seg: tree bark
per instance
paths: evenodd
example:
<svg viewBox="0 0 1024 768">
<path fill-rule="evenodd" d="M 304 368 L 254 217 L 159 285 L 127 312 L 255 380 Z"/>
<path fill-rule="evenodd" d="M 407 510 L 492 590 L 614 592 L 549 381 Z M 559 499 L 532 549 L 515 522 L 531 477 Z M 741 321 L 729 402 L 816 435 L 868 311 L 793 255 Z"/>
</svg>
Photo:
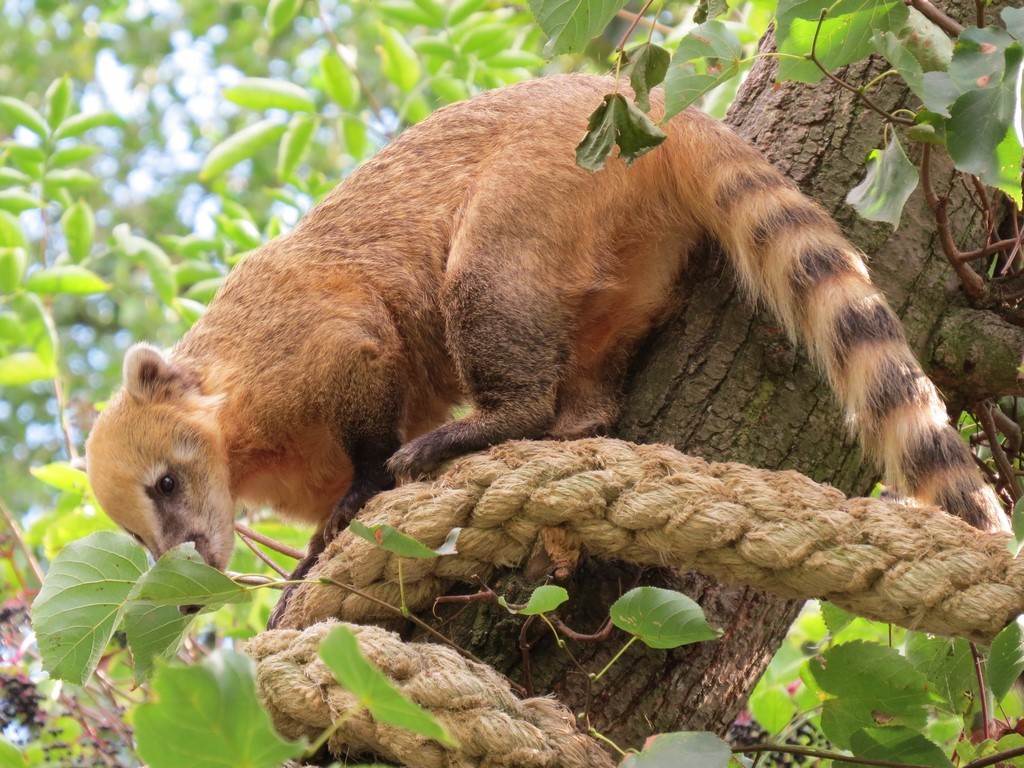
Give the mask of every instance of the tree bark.
<svg viewBox="0 0 1024 768">
<path fill-rule="evenodd" d="M 751 307 L 741 294 L 722 255 L 712 247 L 692 257 L 675 316 L 651 338 L 636 360 L 617 436 L 640 442 L 664 442 L 709 459 L 738 461 L 769 469 L 794 469 L 853 494 L 868 493 L 878 478 L 877 469 L 865 462 L 825 381 L 767 313 Z M 566 642 L 576 661 L 553 643 L 551 631 L 540 621 L 527 627 L 497 607 L 479 603 L 448 614 L 453 639 L 538 693 L 551 693 L 588 718 L 591 725 L 623 747 L 638 747 L 652 733 L 674 730 L 711 730 L 724 734 L 801 608 L 800 602 L 779 600 L 754 589 L 736 589 L 693 574 L 632 573 L 620 565 L 587 561 L 565 583 L 573 598 L 564 620 L 577 631 L 595 632 L 606 618 L 609 604 L 637 581 L 679 588 L 702 605 L 712 624 L 726 631 L 720 639 L 673 651 L 657 651 L 635 644 L 599 682 L 591 684 L 579 669 L 597 673 L 622 646 L 626 635 L 616 630 L 603 642 Z M 825 80 L 816 85 L 776 84 L 774 59 L 760 58 L 738 95 L 726 120 L 833 215 L 853 241 L 870 257 L 871 275 L 905 323 L 909 344 L 920 355 L 930 350 L 947 311 L 965 306 L 959 287 L 938 246 L 933 219 L 918 189 L 907 204 L 899 230 L 862 220 L 844 201 L 847 191 L 862 180 L 866 153 L 883 143 L 882 121 L 848 92 Z M 982 227 L 963 190 L 952 184 L 952 172 L 936 164 L 933 180 L 951 190 L 950 212 L 954 228 L 965 243 L 981 243 Z M 889 77 L 871 96 L 888 109 L 917 105 L 899 78 Z M 865 84 L 887 68 L 879 59 L 850 66 L 839 74 L 853 85 Z M 506 574 L 499 583 L 502 593 L 527 594 L 519 574 Z M 974 4 L 958 3 L 952 15 L 972 19 Z M 762 51 L 774 48 L 772 34 L 762 41 Z M 946 376 L 939 384 L 956 383 Z"/>
</svg>

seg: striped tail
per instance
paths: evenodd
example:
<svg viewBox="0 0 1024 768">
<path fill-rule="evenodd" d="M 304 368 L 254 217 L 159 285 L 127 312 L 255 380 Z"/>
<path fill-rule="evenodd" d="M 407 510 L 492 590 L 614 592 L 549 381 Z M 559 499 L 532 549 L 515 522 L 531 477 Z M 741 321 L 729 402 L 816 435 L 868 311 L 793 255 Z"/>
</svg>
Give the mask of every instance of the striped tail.
<svg viewBox="0 0 1024 768">
<path fill-rule="evenodd" d="M 936 505 L 981 529 L 1005 529 L 1008 521 L 992 489 L 985 484 L 966 445 L 949 422 L 938 391 L 924 373 L 907 344 L 899 321 L 879 290 L 871 282 L 860 252 L 842 236 L 834 220 L 752 149 L 731 135 L 725 150 L 710 166 L 711 185 L 696 206 L 704 223 L 730 255 L 748 293 L 772 309 L 793 337 L 803 339 L 828 379 L 859 434 L 866 453 L 883 464 L 887 480 L 902 495 Z"/>
</svg>

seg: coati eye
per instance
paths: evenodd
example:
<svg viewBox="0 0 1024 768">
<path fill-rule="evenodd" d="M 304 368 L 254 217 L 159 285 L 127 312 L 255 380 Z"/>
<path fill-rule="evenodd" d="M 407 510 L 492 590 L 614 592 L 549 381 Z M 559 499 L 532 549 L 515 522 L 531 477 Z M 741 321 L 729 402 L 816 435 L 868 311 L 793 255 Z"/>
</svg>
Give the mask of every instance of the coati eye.
<svg viewBox="0 0 1024 768">
<path fill-rule="evenodd" d="M 160 477 L 155 486 L 158 492 L 165 496 L 170 496 L 176 488 L 177 483 L 173 475 L 168 474 Z"/>
</svg>

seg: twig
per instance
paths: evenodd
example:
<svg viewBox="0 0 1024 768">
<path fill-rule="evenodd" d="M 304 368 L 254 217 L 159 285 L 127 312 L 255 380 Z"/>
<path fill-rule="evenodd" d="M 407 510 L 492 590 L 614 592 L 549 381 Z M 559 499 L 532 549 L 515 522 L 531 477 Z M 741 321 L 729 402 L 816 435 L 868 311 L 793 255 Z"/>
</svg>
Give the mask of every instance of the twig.
<svg viewBox="0 0 1024 768">
<path fill-rule="evenodd" d="M 305 553 L 295 548 L 291 547 L 250 528 L 240 522 L 236 521 L 234 525 L 235 530 L 242 536 L 250 539 L 266 546 L 272 550 L 296 560 L 300 560 L 305 557 Z"/>
<path fill-rule="evenodd" d="M 653 30 L 665 35 L 673 31 L 672 27 L 658 23 L 655 19 L 649 19 L 641 14 L 622 9 L 615 13 L 617 17 L 634 23 L 638 23 L 649 27 Z"/>
<path fill-rule="evenodd" d="M 288 579 L 291 574 L 283 568 L 255 545 L 249 537 L 239 531 L 239 537 L 254 554 L 262 561 L 283 578 Z"/>
<path fill-rule="evenodd" d="M 986 435 L 993 458 L 1000 472 L 1003 482 L 1015 503 L 1021 498 L 1020 486 L 1011 463 L 1007 457 L 999 441 L 999 436 L 991 410 L 992 405 L 989 400 L 978 405 L 977 412 L 978 419 Z"/>
<path fill-rule="evenodd" d="M 786 745 L 768 744 L 757 744 L 753 745 L 733 747 L 731 751 L 736 754 L 771 752 L 790 754 L 827 759 L 837 762 L 855 763 L 860 765 L 879 766 L 886 768 L 927 768 L 921 764 L 872 759 L 863 757 L 849 756 L 826 751 Z"/>
<path fill-rule="evenodd" d="M 601 642 L 605 640 L 609 637 L 614 626 L 610 617 L 606 619 L 602 625 L 596 632 L 591 634 L 579 633 L 569 627 L 556 616 L 552 614 L 548 616 L 549 621 L 564 635 L 573 640 L 580 642 Z"/>
<path fill-rule="evenodd" d="M 957 37 L 964 31 L 965 27 L 947 15 L 927 0 L 905 0 L 910 6 L 914 8 L 931 21 L 953 37 Z"/>
<path fill-rule="evenodd" d="M 327 578 L 319 578 L 318 582 L 329 584 L 345 590 L 411 621 L 422 630 L 436 639 L 452 648 L 467 658 L 483 665 L 485 663 L 473 654 L 439 632 L 413 614 L 403 614 L 402 609 L 373 596 L 351 585 Z M 521 695 L 525 694 L 523 687 L 506 677 L 505 681 Z"/>
<path fill-rule="evenodd" d="M 624 49 L 626 43 L 640 21 L 640 20 L 646 13 L 655 0 L 646 0 L 644 5 L 633 20 L 614 50 L 621 55 Z"/>
<path fill-rule="evenodd" d="M 994 404 L 991 412 L 997 427 L 1001 433 L 1005 436 L 1008 442 L 1007 451 L 1007 455 L 1015 457 L 1020 452 L 1022 441 L 1022 434 L 1020 426 L 1001 409 L 998 404 Z"/>
<path fill-rule="evenodd" d="M 355 77 L 366 100 L 379 122 L 386 125 L 380 104 L 357 70 L 351 66 L 341 53 L 343 47 L 331 28 L 330 24 L 319 3 L 317 3 L 317 11 L 318 17 L 331 44 L 334 53 L 350 73 Z"/>
<path fill-rule="evenodd" d="M 2 499 L 0 499 L 0 516 L 2 516 L 13 534 L 16 542 L 25 556 L 29 566 L 41 586 L 44 579 L 43 572 L 35 555 L 24 539 L 24 535 L 20 525 Z"/>
<path fill-rule="evenodd" d="M 985 676 L 982 664 L 982 655 L 980 654 L 976 644 L 972 642 L 969 644 L 972 655 L 977 681 L 979 688 L 982 719 L 983 721 L 982 730 L 985 741 L 990 739 L 990 713 L 988 707 L 988 694 L 985 684 Z"/>
<path fill-rule="evenodd" d="M 938 236 L 941 247 L 954 269 L 968 297 L 975 300 L 983 298 L 987 292 L 982 278 L 963 261 L 954 240 L 946 206 L 946 198 L 941 199 L 937 196 L 931 183 L 930 168 L 931 146 L 924 143 L 922 151 L 920 175 L 921 186 L 927 203 L 935 218 Z"/>
<path fill-rule="evenodd" d="M 975 0 L 976 20 L 976 26 L 980 29 L 986 28 L 985 9 L 985 0 Z"/>
<path fill-rule="evenodd" d="M 811 52 L 806 56 L 813 63 L 833 82 L 842 88 L 858 96 L 866 106 L 880 115 L 888 121 L 898 125 L 912 126 L 915 122 L 909 118 L 900 117 L 890 113 L 880 106 L 867 96 L 863 89 L 850 85 L 832 73 L 821 63 L 816 54 L 816 47 L 823 22 L 827 14 L 827 9 L 823 9 L 820 13 L 812 42 Z"/>
<path fill-rule="evenodd" d="M 1020 246 L 1020 237 L 1008 238 L 990 244 L 982 248 L 967 252 L 958 252 L 956 257 L 959 262 L 964 263 L 993 255 L 996 253 Z"/>
</svg>

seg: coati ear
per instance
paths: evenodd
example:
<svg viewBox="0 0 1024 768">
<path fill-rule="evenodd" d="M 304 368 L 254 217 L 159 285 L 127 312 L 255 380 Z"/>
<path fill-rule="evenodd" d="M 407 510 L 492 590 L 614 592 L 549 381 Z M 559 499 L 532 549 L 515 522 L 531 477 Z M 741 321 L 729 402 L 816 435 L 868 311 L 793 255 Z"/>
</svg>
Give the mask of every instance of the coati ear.
<svg viewBox="0 0 1024 768">
<path fill-rule="evenodd" d="M 123 364 L 123 384 L 128 393 L 137 400 L 146 401 L 165 398 L 180 392 L 186 387 L 186 383 L 164 354 L 154 346 L 144 343 L 138 343 L 130 348 L 126 353 Z"/>
</svg>

